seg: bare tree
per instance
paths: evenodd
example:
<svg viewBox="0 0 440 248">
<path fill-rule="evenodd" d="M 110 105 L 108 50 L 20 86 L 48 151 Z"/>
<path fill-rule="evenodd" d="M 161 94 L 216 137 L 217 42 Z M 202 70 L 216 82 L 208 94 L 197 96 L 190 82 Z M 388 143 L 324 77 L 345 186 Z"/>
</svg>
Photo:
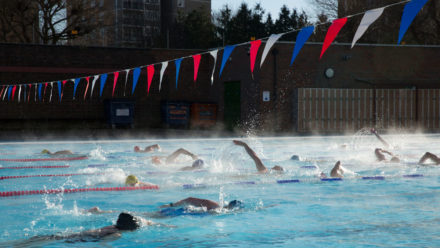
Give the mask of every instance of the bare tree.
<svg viewBox="0 0 440 248">
<path fill-rule="evenodd" d="M 315 12 L 320 14 L 320 15 L 324 14 L 325 15 L 330 19 L 336 19 L 338 16 L 338 0 L 309 0 L 310 4 L 311 3 L 315 10 Z"/>
<path fill-rule="evenodd" d="M 13 1 L 0 1 L 0 40 L 4 42 L 18 42 L 27 43 L 36 42 L 37 37 L 42 44 L 57 44 L 60 42 L 77 38 L 88 34 L 102 26 L 101 20 L 95 18 L 98 14 L 100 10 L 91 4 L 92 0 L 79 1 L 53 0 L 15 0 Z"/>
</svg>

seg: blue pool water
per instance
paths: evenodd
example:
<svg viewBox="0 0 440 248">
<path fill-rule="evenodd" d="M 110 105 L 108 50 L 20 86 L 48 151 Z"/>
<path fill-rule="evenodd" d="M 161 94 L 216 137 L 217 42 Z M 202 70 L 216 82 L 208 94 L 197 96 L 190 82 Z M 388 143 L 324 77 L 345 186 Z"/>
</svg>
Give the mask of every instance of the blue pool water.
<svg viewBox="0 0 440 248">
<path fill-rule="evenodd" d="M 84 142 L 0 143 L 0 159 L 27 158 L 45 158 L 40 153 L 42 149 L 57 150 L 68 149 L 88 156 L 88 160 L 47 162 L 0 162 L 1 167 L 20 166 L 69 165 L 69 168 L 38 169 L 0 169 L 0 176 L 87 173 L 99 173 L 95 175 L 82 175 L 66 177 L 37 177 L 0 180 L 0 192 L 11 191 L 108 187 L 122 187 L 127 174 L 136 174 L 141 181 L 157 184 L 160 190 L 89 192 L 65 194 L 26 195 L 0 198 L 1 217 L 0 234 L 0 247 L 21 246 L 33 236 L 55 234 L 65 235 L 114 224 L 120 211 L 127 211 L 159 223 L 177 226 L 173 228 L 162 226 L 145 226 L 136 231 L 122 233 L 122 238 L 98 244 L 113 247 L 265 247 L 270 245 L 281 247 L 440 247 L 438 232 L 440 228 L 440 166 L 418 166 L 417 162 L 426 150 L 440 155 L 440 135 L 392 135 L 383 137 L 392 145 L 392 152 L 401 156 L 402 163 L 380 163 L 375 161 L 373 149 L 382 145 L 374 136 L 360 135 L 336 137 L 252 138 L 244 139 L 262 159 L 268 168 L 278 164 L 285 168 L 285 174 L 256 175 L 255 166 L 242 147 L 234 146 L 231 139 L 142 140 Z M 150 218 L 151 213 L 160 210 L 158 206 L 191 196 L 225 202 L 237 199 L 244 203 L 244 208 L 232 211 L 223 210 L 213 214 L 172 216 L 167 218 Z M 180 167 L 191 165 L 191 159 L 183 157 L 174 165 L 158 165 L 151 164 L 151 156 L 166 156 L 182 146 L 205 160 L 205 169 L 197 172 L 179 172 Z M 338 159 L 348 171 L 342 181 L 321 181 L 318 176 L 321 171 L 328 174 Z M 135 144 L 144 147 L 156 143 L 162 147 L 162 151 L 150 153 L 136 153 L 132 151 Z M 61 240 L 38 244 L 50 247 L 72 247 L 70 243 Z M 95 215 L 83 211 L 94 206 L 115 212 Z M 74 247 L 97 247 L 97 242 L 76 243 Z M 293 154 L 300 156 L 300 161 L 289 160 Z"/>
</svg>

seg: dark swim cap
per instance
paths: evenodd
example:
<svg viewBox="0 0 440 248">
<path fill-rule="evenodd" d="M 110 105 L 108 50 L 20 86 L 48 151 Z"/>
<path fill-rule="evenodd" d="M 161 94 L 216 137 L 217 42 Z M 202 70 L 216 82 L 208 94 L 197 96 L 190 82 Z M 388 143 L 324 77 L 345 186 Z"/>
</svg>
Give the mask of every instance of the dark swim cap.
<svg viewBox="0 0 440 248">
<path fill-rule="evenodd" d="M 200 159 L 198 159 L 194 161 L 192 165 L 193 168 L 202 168 L 204 164 L 204 161 Z"/>
<path fill-rule="evenodd" d="M 116 228 L 120 230 L 130 230 L 130 231 L 138 229 L 140 227 L 140 223 L 138 221 L 133 215 L 126 213 L 121 213 L 119 216 L 116 224 Z"/>
<path fill-rule="evenodd" d="M 291 158 L 291 160 L 296 160 L 296 161 L 300 160 L 299 156 L 297 155 L 293 155 Z"/>
<path fill-rule="evenodd" d="M 232 202 L 231 200 L 227 206 L 228 209 L 241 208 L 243 207 L 243 202 L 239 200 L 232 200 Z"/>
</svg>

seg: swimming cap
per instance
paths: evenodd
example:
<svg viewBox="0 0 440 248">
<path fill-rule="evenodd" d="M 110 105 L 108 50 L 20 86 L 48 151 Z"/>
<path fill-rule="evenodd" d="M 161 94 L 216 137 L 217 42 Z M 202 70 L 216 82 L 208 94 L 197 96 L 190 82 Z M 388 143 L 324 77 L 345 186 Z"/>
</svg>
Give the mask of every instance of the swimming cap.
<svg viewBox="0 0 440 248">
<path fill-rule="evenodd" d="M 44 154 L 48 154 L 50 152 L 46 149 L 44 149 L 44 151 L 43 149 L 41 153 Z"/>
<path fill-rule="evenodd" d="M 227 206 L 228 209 L 241 208 L 243 207 L 243 202 L 239 200 L 232 200 L 232 202 L 231 200 Z"/>
<path fill-rule="evenodd" d="M 294 160 L 299 161 L 300 159 L 298 155 L 293 155 L 291 158 L 291 160 Z"/>
<path fill-rule="evenodd" d="M 130 214 L 122 212 L 119 216 L 115 227 L 120 230 L 135 230 L 140 227 L 139 220 L 138 222 L 137 218 Z"/>
<path fill-rule="evenodd" d="M 133 175 L 128 175 L 130 176 L 127 176 L 125 183 L 128 185 L 137 185 L 135 184 L 139 183 L 139 181 L 137 177 Z"/>
<path fill-rule="evenodd" d="M 193 162 L 192 167 L 195 168 L 202 168 L 204 164 L 204 161 L 200 159 L 197 159 L 197 160 Z"/>
<path fill-rule="evenodd" d="M 136 152 L 140 150 L 139 146 L 135 146 L 134 149 L 135 153 Z"/>
</svg>

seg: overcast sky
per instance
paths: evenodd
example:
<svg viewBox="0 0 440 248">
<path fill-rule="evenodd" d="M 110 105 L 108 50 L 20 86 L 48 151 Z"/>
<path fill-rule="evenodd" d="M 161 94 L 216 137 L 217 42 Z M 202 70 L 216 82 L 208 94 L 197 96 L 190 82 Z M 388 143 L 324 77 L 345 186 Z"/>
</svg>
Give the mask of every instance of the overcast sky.
<svg viewBox="0 0 440 248">
<path fill-rule="evenodd" d="M 277 19 L 280 10 L 283 5 L 287 5 L 289 9 L 297 8 L 295 9 L 304 10 L 310 16 L 315 16 L 314 12 L 309 0 L 211 0 L 212 11 L 218 12 L 223 6 L 227 4 L 235 12 L 241 4 L 243 2 L 247 3 L 250 8 L 252 8 L 258 3 L 260 3 L 262 7 L 266 10 L 266 14 L 270 12 L 273 18 L 273 19 Z"/>
</svg>

